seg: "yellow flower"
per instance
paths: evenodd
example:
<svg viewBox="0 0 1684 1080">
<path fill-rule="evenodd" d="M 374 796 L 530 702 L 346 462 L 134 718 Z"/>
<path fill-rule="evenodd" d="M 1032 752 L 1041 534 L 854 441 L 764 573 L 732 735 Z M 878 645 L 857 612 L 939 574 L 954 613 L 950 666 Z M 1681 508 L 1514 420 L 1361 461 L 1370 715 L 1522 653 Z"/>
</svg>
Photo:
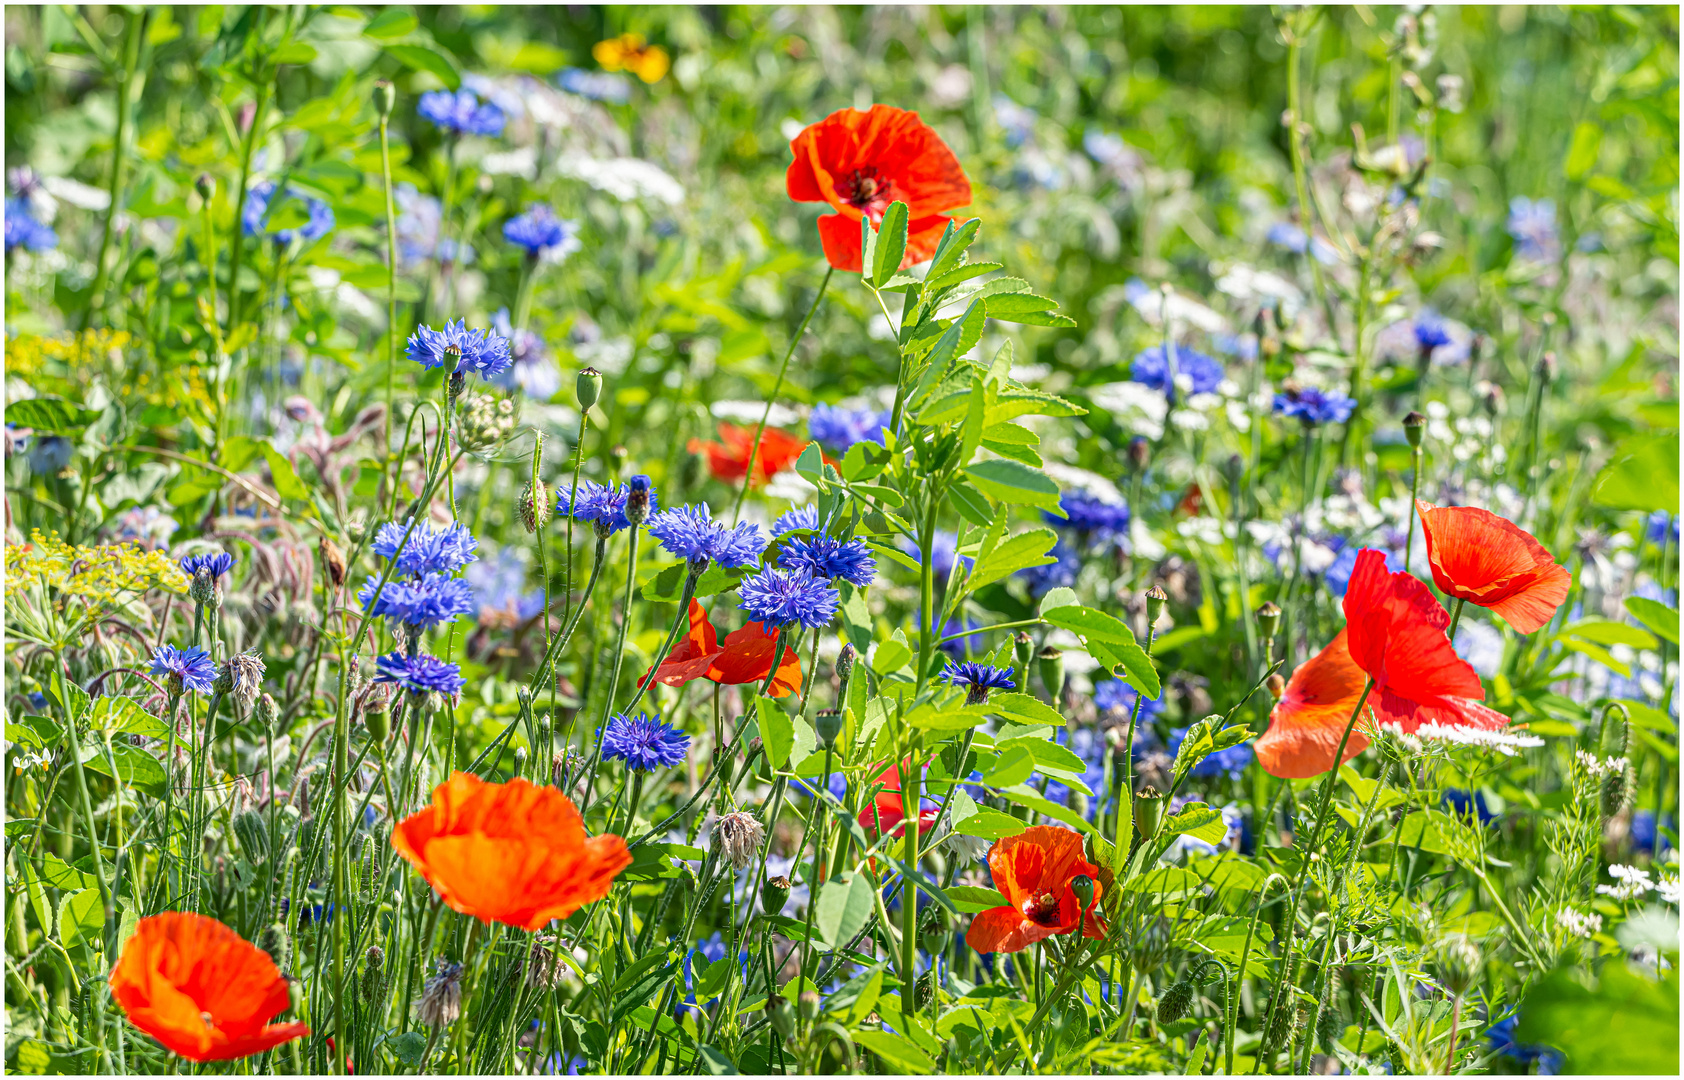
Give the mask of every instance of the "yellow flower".
<svg viewBox="0 0 1684 1080">
<path fill-rule="evenodd" d="M 147 551 L 134 541 L 89 547 L 68 545 L 54 533 L 45 536 L 37 529 L 27 545 L 8 545 L 5 550 L 6 597 L 41 585 L 58 596 L 61 601 L 74 600 L 94 609 L 115 604 L 124 593 L 137 593 L 156 588 L 183 595 L 191 581 L 163 551 Z"/>
<path fill-rule="evenodd" d="M 666 75 L 670 67 L 670 56 L 662 47 L 647 45 L 641 34 L 628 33 L 597 43 L 593 48 L 592 55 L 604 69 L 611 72 L 627 70 L 649 85 L 656 83 Z"/>
</svg>

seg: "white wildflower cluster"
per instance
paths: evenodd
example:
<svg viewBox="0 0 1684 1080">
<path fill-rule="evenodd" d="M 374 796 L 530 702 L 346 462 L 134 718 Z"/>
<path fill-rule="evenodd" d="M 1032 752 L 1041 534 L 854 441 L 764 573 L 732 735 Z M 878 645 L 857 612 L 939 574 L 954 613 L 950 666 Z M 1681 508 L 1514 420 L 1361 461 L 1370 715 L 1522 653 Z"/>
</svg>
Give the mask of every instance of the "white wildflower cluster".
<svg viewBox="0 0 1684 1080">
<path fill-rule="evenodd" d="M 1457 725 L 1442 725 L 1435 722 L 1421 724 L 1414 733 L 1418 738 L 1493 749 L 1507 756 L 1513 756 L 1519 749 L 1542 746 L 1544 742 L 1541 738 L 1520 732 L 1504 729 L 1491 730 Z"/>
<path fill-rule="evenodd" d="M 1639 898 L 1654 888 L 1655 884 L 1647 871 L 1633 866 L 1616 864 L 1609 867 L 1609 875 L 1616 879 L 1614 884 L 1599 884 L 1596 889 L 1597 893 L 1624 902 Z"/>
<path fill-rule="evenodd" d="M 1677 907 L 1680 903 L 1680 879 L 1676 877 L 1663 877 L 1655 883 L 1654 889 L 1663 901 Z"/>
<path fill-rule="evenodd" d="M 1575 752 L 1575 758 L 1591 779 L 1600 779 L 1610 775 L 1623 774 L 1630 765 L 1626 757 L 1612 757 L 1605 759 L 1587 751 L 1579 750 Z"/>
<path fill-rule="evenodd" d="M 1556 912 L 1555 920 L 1558 927 L 1570 936 L 1582 938 L 1588 938 L 1601 931 L 1603 924 L 1602 916 L 1594 913 L 1582 913 L 1569 907 Z"/>
</svg>

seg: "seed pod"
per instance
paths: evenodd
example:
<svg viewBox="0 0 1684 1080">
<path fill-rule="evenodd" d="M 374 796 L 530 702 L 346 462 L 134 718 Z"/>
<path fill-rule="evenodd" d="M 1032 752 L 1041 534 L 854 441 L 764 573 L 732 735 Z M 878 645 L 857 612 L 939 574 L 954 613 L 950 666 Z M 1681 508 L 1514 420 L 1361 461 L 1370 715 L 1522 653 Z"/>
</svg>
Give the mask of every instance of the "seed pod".
<svg viewBox="0 0 1684 1080">
<path fill-rule="evenodd" d="M 1137 830 L 1144 841 L 1152 839 L 1156 834 L 1163 818 L 1165 805 L 1165 798 L 1155 787 L 1146 786 L 1136 795 L 1134 817 Z"/>
<path fill-rule="evenodd" d="M 1272 640 L 1277 635 L 1282 615 L 1281 609 L 1273 601 L 1267 601 L 1256 609 L 1255 615 L 1259 632 L 1266 640 Z"/>
<path fill-rule="evenodd" d="M 395 89 L 392 83 L 386 80 L 378 80 L 374 88 L 374 101 L 379 115 L 383 121 L 391 116 L 395 107 Z"/>
<path fill-rule="evenodd" d="M 377 745 L 384 745 L 390 735 L 390 702 L 388 694 L 384 688 L 384 683 L 374 687 L 365 700 L 363 715 L 364 724 Z"/>
<path fill-rule="evenodd" d="M 1049 696 L 1056 704 L 1063 689 L 1065 678 L 1065 669 L 1062 651 L 1051 647 L 1041 649 L 1037 656 L 1037 665 L 1042 683 Z"/>
<path fill-rule="evenodd" d="M 1412 411 L 1405 416 L 1403 421 L 1407 441 L 1412 448 L 1420 448 L 1422 441 L 1426 417 L 1417 411 Z"/>
<path fill-rule="evenodd" d="M 814 728 L 820 745 L 826 747 L 833 747 L 843 728 L 843 717 L 841 711 L 836 709 L 820 709 L 815 716 Z"/>
<path fill-rule="evenodd" d="M 1155 585 L 1145 593 L 1147 614 L 1149 624 L 1155 626 L 1161 618 L 1169 596 L 1160 585 Z"/>
<path fill-rule="evenodd" d="M 792 883 L 787 876 L 769 877 L 763 883 L 761 891 L 761 902 L 764 913 L 769 916 L 780 914 L 787 903 L 792 889 Z"/>
<path fill-rule="evenodd" d="M 576 396 L 581 410 L 588 412 L 599 400 L 603 385 L 603 374 L 593 367 L 586 367 L 579 372 L 576 381 Z"/>
<path fill-rule="evenodd" d="M 1021 680 L 1026 682 L 1031 661 L 1034 657 L 1033 640 L 1027 632 L 1019 630 L 1014 637 L 1014 657 Z"/>
</svg>

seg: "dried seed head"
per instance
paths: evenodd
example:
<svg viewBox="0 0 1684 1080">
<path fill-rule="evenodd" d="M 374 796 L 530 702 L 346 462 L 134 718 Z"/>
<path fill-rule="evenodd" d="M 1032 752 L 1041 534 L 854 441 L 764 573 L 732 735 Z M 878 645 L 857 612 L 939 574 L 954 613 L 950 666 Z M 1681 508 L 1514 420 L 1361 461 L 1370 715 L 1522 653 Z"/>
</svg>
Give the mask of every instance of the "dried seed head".
<svg viewBox="0 0 1684 1080">
<path fill-rule="evenodd" d="M 462 964 L 445 961 L 441 958 L 437 960 L 435 974 L 427 979 L 418 1007 L 418 1018 L 431 1027 L 438 1028 L 445 1027 L 455 1022 L 461 1015 L 461 990 L 460 985 L 463 972 Z"/>
<path fill-rule="evenodd" d="M 325 571 L 332 586 L 339 587 L 345 582 L 347 567 L 345 553 L 333 540 L 324 534 L 318 542 L 319 554 Z"/>
<path fill-rule="evenodd" d="M 266 668 L 259 654 L 246 652 L 234 655 L 224 667 L 224 673 L 230 683 L 231 695 L 242 710 L 249 711 L 255 705 Z"/>
<path fill-rule="evenodd" d="M 754 860 L 764 836 L 764 825 L 755 817 L 747 812 L 738 811 L 722 815 L 715 823 L 712 842 L 715 850 L 730 862 L 738 870 L 746 869 Z"/>
<path fill-rule="evenodd" d="M 529 962 L 526 975 L 527 985 L 535 989 L 552 990 L 559 988 L 563 983 L 564 968 L 555 951 L 555 939 L 553 935 L 543 934 L 534 938 L 529 951 Z"/>
</svg>

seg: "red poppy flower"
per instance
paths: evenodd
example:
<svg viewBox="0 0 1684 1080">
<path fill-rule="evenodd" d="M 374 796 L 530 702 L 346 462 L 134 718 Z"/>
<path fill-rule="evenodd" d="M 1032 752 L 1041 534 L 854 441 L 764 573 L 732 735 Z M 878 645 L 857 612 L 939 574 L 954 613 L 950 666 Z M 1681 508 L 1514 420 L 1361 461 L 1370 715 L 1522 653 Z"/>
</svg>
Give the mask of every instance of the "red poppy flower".
<svg viewBox="0 0 1684 1080">
<path fill-rule="evenodd" d="M 1107 930 L 1098 905 L 1102 893 L 1098 868 L 1084 860 L 1082 838 L 1075 831 L 1049 826 L 1034 826 L 1019 834 L 995 842 L 987 856 L 995 887 L 1007 898 L 1009 905 L 986 910 L 974 917 L 966 937 L 967 944 L 980 953 L 1017 952 L 1047 937 L 1074 933 L 1080 924 L 1084 936 L 1102 940 Z M 1072 879 L 1083 874 L 1093 881 L 1093 903 L 1084 916 L 1071 885 Z"/>
<path fill-rule="evenodd" d="M 691 453 L 704 453 L 707 457 L 711 474 L 717 479 L 733 484 L 742 480 L 748 471 L 749 460 L 754 450 L 756 428 L 721 423 L 719 429 L 720 443 L 691 439 L 687 448 Z M 768 427 L 763 431 L 755 458 L 756 474 L 751 486 L 763 485 L 779 472 L 792 467 L 807 443 L 779 429 Z"/>
<path fill-rule="evenodd" d="M 1270 775 L 1285 778 L 1309 778 L 1330 770 L 1341 738 L 1365 686 L 1367 675 L 1351 660 L 1346 631 L 1342 628 L 1329 645 L 1293 672 L 1284 693 L 1271 712 L 1269 729 L 1254 743 L 1257 760 Z M 1360 730 L 1352 730 L 1341 763 L 1364 751 L 1369 741 Z"/>
<path fill-rule="evenodd" d="M 850 272 L 862 271 L 861 218 L 880 223 L 887 208 L 897 201 L 907 204 L 909 229 L 902 269 L 931 258 L 951 218 L 946 212 L 971 204 L 971 186 L 957 158 L 917 113 L 877 104 L 865 112 L 845 108 L 804 129 L 790 144 L 794 157 L 785 176 L 788 196 L 798 202 L 826 202 L 837 212 L 820 217 L 817 224 L 825 257 L 834 268 Z"/>
<path fill-rule="evenodd" d="M 614 835 L 587 836 L 577 807 L 555 787 L 537 787 L 518 777 L 506 783 L 488 783 L 471 774 L 458 772 L 434 790 L 432 804 L 400 822 L 392 832 L 392 847 L 418 869 L 450 908 L 482 920 L 535 931 L 607 895 L 617 874 L 632 862 L 625 840 Z"/>
<path fill-rule="evenodd" d="M 1450 619 L 1425 584 L 1406 572 L 1388 573 L 1383 555 L 1375 549 L 1360 550 L 1344 601 L 1347 641 L 1351 659 L 1375 684 L 1366 706 L 1380 725 L 1396 725 L 1405 732 L 1413 732 L 1424 723 L 1497 729 L 1507 725 L 1508 718 L 1480 704 L 1484 697 L 1483 686 L 1473 668 L 1456 654 L 1444 634 Z"/>
<path fill-rule="evenodd" d="M 1444 593 L 1492 610 L 1521 633 L 1532 633 L 1548 623 L 1569 593 L 1570 575 L 1534 537 L 1511 522 L 1485 510 L 1469 507 L 1438 508 L 1418 499 L 1416 506 L 1422 520 L 1427 552 L 1434 581 Z"/>
<path fill-rule="evenodd" d="M 311 1032 L 308 1026 L 298 1021 L 272 1025 L 267 1022 L 292 1005 L 288 985 L 269 956 L 218 920 L 192 913 L 171 911 L 139 920 L 110 976 L 111 994 L 133 1025 L 191 1062 L 231 1060 L 259 1053 Z"/>
<path fill-rule="evenodd" d="M 751 622 L 726 637 L 723 645 L 717 643 L 717 633 L 700 604 L 692 598 L 689 609 L 689 631 L 653 674 L 655 681 L 671 686 L 680 686 L 698 678 L 729 685 L 763 683 L 770 672 L 776 634 L 766 630 L 761 622 Z M 799 688 L 802 680 L 800 665 L 794 648 L 786 646 L 781 663 L 768 695 L 774 698 L 786 696 Z M 651 678 L 647 671 L 639 685 Z"/>
<path fill-rule="evenodd" d="M 885 835 L 900 837 L 905 833 L 903 793 L 899 767 L 891 766 L 878 776 L 873 786 L 883 785 L 873 801 L 859 812 L 858 823 L 873 839 Z M 935 823 L 938 812 L 935 808 L 919 809 L 919 837 L 927 837 Z"/>
</svg>

